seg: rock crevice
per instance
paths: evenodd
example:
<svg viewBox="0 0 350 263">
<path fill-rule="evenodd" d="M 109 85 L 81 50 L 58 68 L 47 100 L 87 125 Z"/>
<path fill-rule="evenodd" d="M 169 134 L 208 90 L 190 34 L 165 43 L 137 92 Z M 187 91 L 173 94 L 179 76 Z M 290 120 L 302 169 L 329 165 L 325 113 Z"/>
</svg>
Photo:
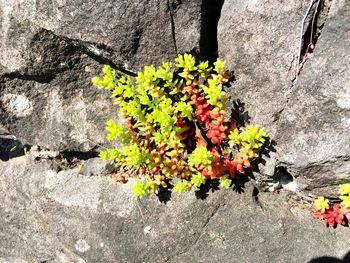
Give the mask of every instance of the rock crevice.
<svg viewBox="0 0 350 263">
<path fill-rule="evenodd" d="M 203 59 L 208 60 L 212 62 L 216 60 L 218 56 L 218 40 L 217 36 L 218 32 L 218 23 L 220 18 L 221 12 L 222 7 L 224 3 L 224 0 L 213 1 L 211 0 L 202 0 L 201 13 L 201 19 L 200 42 L 200 55 Z"/>
<path fill-rule="evenodd" d="M 175 52 L 178 53 L 178 50 L 176 40 L 176 27 L 174 18 L 174 14 L 173 13 L 176 8 L 176 5 L 171 0 L 167 0 L 168 7 L 170 16 L 171 25 L 171 29 L 173 41 L 174 47 Z"/>
<path fill-rule="evenodd" d="M 341 257 L 349 252 L 349 229 L 343 227 L 329 232 L 311 216 L 310 207 L 300 199 L 309 194 L 308 203 L 318 194 L 333 196 L 337 191 L 338 183 L 350 181 L 350 151 L 349 147 L 350 111 L 349 87 L 350 7 L 349 1 L 316 0 L 303 33 L 303 53 L 312 40 L 317 45 L 296 81 L 290 82 L 295 76 L 299 45 L 300 24 L 310 1 L 290 0 L 249 1 L 245 0 L 146 0 L 124 1 L 115 0 L 95 1 L 46 1 L 0 0 L 0 92 L 0 158 L 6 162 L 0 161 L 0 262 L 180 262 L 309 262 L 325 255 Z M 229 190 L 175 194 L 164 205 L 155 197 L 143 201 L 141 214 L 131 191 L 132 179 L 126 184 L 117 184 L 114 179 L 115 168 L 97 158 L 98 146 L 109 147 L 103 128 L 107 119 L 116 118 L 116 110 L 107 93 L 91 86 L 91 78 L 100 74 L 102 64 L 108 64 L 124 74 L 135 75 L 130 69 L 138 70 L 144 66 L 171 60 L 179 53 L 191 52 L 213 61 L 219 56 L 235 74 L 236 81 L 227 89 L 233 99 L 239 125 L 243 126 L 249 122 L 266 127 L 274 149 L 258 167 L 263 184 L 275 176 L 281 181 L 287 179 L 298 185 L 298 195 L 285 191 L 275 194 L 260 191 L 259 182 L 247 182 L 240 193 Z M 16 146 L 19 151 L 4 157 L 3 149 L 9 151 Z M 7 158 L 23 155 L 26 146 L 33 146 L 28 153 L 17 158 Z M 43 151 L 35 151 L 37 144 Z M 20 141 L 9 135 L 14 134 Z"/>
<path fill-rule="evenodd" d="M 304 24 L 301 26 L 300 39 L 300 43 L 297 66 L 297 70 L 295 79 L 295 81 L 303 68 L 304 64 L 307 60 L 312 58 L 312 55 L 316 47 L 317 41 L 322 34 L 322 30 L 328 18 L 329 11 L 331 7 L 332 0 L 315 0 L 317 1 L 312 1 L 312 5 L 310 5 L 310 11 L 305 16 Z"/>
</svg>

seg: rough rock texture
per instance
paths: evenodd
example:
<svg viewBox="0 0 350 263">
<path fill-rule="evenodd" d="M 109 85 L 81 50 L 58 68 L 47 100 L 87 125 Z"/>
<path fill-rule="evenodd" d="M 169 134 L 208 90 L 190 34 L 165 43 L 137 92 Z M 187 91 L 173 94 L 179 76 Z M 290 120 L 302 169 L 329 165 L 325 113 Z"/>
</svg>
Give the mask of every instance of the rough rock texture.
<svg viewBox="0 0 350 263">
<path fill-rule="evenodd" d="M 14 1 L 0 0 L 0 22 L 2 29 L 0 33 L 0 122 L 25 144 L 38 145 L 52 150 L 65 151 L 89 151 L 98 144 L 104 143 L 104 133 L 102 128 L 106 119 L 112 117 L 115 111 L 105 93 L 99 92 L 90 83 L 91 78 L 100 72 L 101 64 L 121 65 L 126 64 L 130 67 L 137 69 L 151 63 L 157 63 L 172 58 L 179 52 L 199 49 L 201 18 L 200 12 L 201 8 L 201 1 L 164 1 L 154 0 L 125 3 L 121 1 L 33 1 Z"/>
<path fill-rule="evenodd" d="M 139 201 L 133 198 L 129 184 L 118 184 L 108 176 L 116 169 L 95 158 L 97 144 L 106 144 L 102 127 L 106 119 L 114 116 L 115 110 L 105 93 L 91 86 L 90 78 L 99 73 L 102 64 L 136 70 L 146 64 L 160 62 L 174 57 L 177 52 L 194 51 L 209 59 L 215 58 L 217 52 L 235 72 L 236 79 L 230 90 L 242 122 L 258 123 L 265 126 L 276 144 L 260 170 L 263 175 L 281 175 L 281 180 L 291 173 L 300 188 L 329 195 L 336 194 L 335 188 L 340 180 L 349 180 L 350 163 L 349 132 L 350 121 L 349 106 L 350 31 L 349 24 L 350 3 L 345 0 L 321 0 L 314 33 L 318 36 L 313 58 L 308 60 L 295 81 L 300 24 L 310 1 L 244 0 L 202 0 L 71 1 L 59 0 L 15 1 L 0 0 L 0 263 L 33 262 L 175 262 L 297 262 L 317 263 L 324 262 L 350 262 L 350 228 L 325 229 L 321 223 L 312 218 L 309 205 L 299 200 L 306 200 L 306 192 L 273 194 L 260 191 L 247 182 L 242 194 L 231 190 L 173 195 L 169 201 L 162 203 L 155 197 Z M 169 196 L 165 192 L 160 199 L 168 200 Z M 313 18 L 309 16 L 305 21 L 309 26 Z M 304 29 L 304 41 L 309 29 Z M 37 146 L 49 149 L 39 151 Z M 221 17 L 216 28 L 221 7 Z"/>
<path fill-rule="evenodd" d="M 236 80 L 230 91 L 234 99 L 239 99 L 245 104 L 245 108 L 249 113 L 252 123 L 258 122 L 264 126 L 273 124 L 273 114 L 283 108 L 286 96 L 290 91 L 291 81 L 293 77 L 292 63 L 297 52 L 300 23 L 308 1 L 246 1 L 242 0 L 236 1 L 226 0 L 221 11 L 221 17 L 219 21 L 218 32 L 219 56 L 227 62 L 227 66 L 234 71 Z M 246 116 L 245 121 L 250 121 Z"/>
<path fill-rule="evenodd" d="M 113 116 L 113 108 L 108 96 L 91 85 L 91 76 L 99 72 L 99 64 L 76 48 L 73 44 L 68 43 L 47 30 L 41 30 L 32 40 L 28 54 L 28 65 L 23 72 L 4 74 L 0 79 L 0 110 L 1 120 L 11 133 L 16 135 L 24 144 L 39 145 L 44 148 L 61 151 L 74 150 L 78 151 L 89 150 L 97 144 L 104 142 L 104 133 L 103 129 L 106 119 Z"/>
<path fill-rule="evenodd" d="M 72 2 L 59 0 L 49 1 L 44 0 L 34 1 L 10 1 L 2 0 L 0 4 L 1 10 L 2 37 L 1 42 L 2 47 L 0 59 L 2 66 L 11 70 L 19 69 L 28 61 L 21 55 L 27 50 L 27 44 L 41 27 L 51 31 L 60 36 L 96 44 L 100 48 L 110 52 L 116 63 L 126 63 L 134 67 L 139 67 L 145 64 L 160 62 L 176 55 L 176 49 L 174 43 L 174 37 L 179 52 L 198 48 L 200 24 L 200 15 L 201 1 L 174 1 L 170 0 L 166 1 L 154 0 L 126 2 L 122 1 L 88 1 L 80 0 Z M 4 48 L 9 48 L 5 52 Z"/>
<path fill-rule="evenodd" d="M 350 149 L 349 145 L 350 135 L 349 131 L 350 127 L 350 29 L 350 2 L 334 1 L 327 22 L 318 41 L 313 57 L 303 68 L 300 77 L 293 90 L 281 116 L 276 135 L 278 142 L 279 161 L 293 169 L 295 173 L 301 175 L 300 182 L 310 183 L 314 187 L 326 186 L 350 178 Z"/>
<path fill-rule="evenodd" d="M 274 174 L 276 167 L 283 166 L 296 178 L 300 188 L 317 189 L 337 183 L 342 180 L 350 178 L 349 120 L 349 96 L 350 92 L 349 79 L 349 48 L 350 42 L 349 19 L 350 5 L 348 1 L 320 1 L 320 11 L 316 18 L 318 37 L 313 57 L 306 62 L 295 82 L 296 63 L 299 45 L 301 22 L 310 1 L 225 1 L 218 29 L 219 54 L 235 72 L 237 80 L 230 91 L 234 99 L 239 99 L 244 105 L 244 110 L 248 112 L 250 119 L 245 114 L 245 120 L 264 125 L 272 136 L 276 143 L 276 153 L 272 153 L 265 167 L 261 167 L 261 171 L 268 175 Z M 331 188 L 322 190 L 329 195 L 333 192 Z M 306 30 L 311 18 L 306 21 Z"/>
<path fill-rule="evenodd" d="M 34 161 L 32 153 L 6 162 L 0 162 L 0 238 L 0 262 L 182 262 L 308 262 L 321 256 L 343 257 L 349 250 L 350 230 L 345 228 L 333 230 L 325 229 L 321 223 L 313 219 L 308 208 L 295 201 L 292 195 L 285 193 L 279 195 L 269 194 L 260 194 L 258 202 L 251 196 L 252 186 L 246 183 L 245 193 L 239 194 L 231 190 L 210 192 L 204 200 L 197 199 L 195 193 L 191 192 L 180 196 L 174 195 L 168 203 L 162 204 L 155 198 L 138 202 L 133 198 L 129 185 L 114 184 L 109 177 L 88 176 L 86 166 L 100 167 L 94 171 L 100 174 L 106 172 L 106 166 L 95 161 L 89 164 L 84 162 L 72 169 L 56 171 L 53 164 L 54 160 L 44 160 Z"/>
</svg>

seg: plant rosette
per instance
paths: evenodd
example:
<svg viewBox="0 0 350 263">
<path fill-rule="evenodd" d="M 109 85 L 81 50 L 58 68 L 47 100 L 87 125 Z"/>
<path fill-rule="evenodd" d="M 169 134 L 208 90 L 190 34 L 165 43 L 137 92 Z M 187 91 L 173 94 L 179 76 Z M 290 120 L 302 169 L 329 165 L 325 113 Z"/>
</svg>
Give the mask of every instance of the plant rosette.
<svg viewBox="0 0 350 263">
<path fill-rule="evenodd" d="M 245 174 L 247 169 L 252 168 L 251 161 L 257 157 L 262 146 L 268 136 L 264 128 L 257 125 L 250 125 L 246 127 L 237 127 L 235 120 L 227 118 L 228 113 L 226 107 L 228 96 L 224 89 L 232 74 L 225 69 L 225 62 L 219 59 L 211 65 L 206 61 L 199 61 L 189 54 L 179 54 L 174 63 L 164 62 L 160 67 L 146 66 L 135 77 L 120 75 L 108 65 L 103 66 L 103 77 L 93 77 L 93 84 L 111 92 L 111 97 L 119 108 L 118 115 L 125 120 L 124 125 L 114 120 L 108 120 L 106 128 L 107 133 L 106 138 L 110 141 L 115 141 L 117 146 L 100 152 L 99 157 L 120 167 L 134 171 L 129 176 L 137 177 L 132 191 L 136 197 L 149 196 L 153 194 L 157 194 L 160 188 L 166 188 L 173 184 L 173 192 L 186 192 L 194 187 L 198 188 L 208 180 L 219 180 L 221 187 L 226 189 L 231 186 L 233 178 Z"/>
<path fill-rule="evenodd" d="M 350 219 L 350 183 L 346 184 L 341 184 L 339 187 L 339 195 L 340 193 L 339 199 L 342 202 L 330 203 L 330 200 L 322 196 L 316 198 L 313 204 L 313 216 L 318 219 L 324 221 L 324 225 L 334 228 L 338 225 L 348 226 Z"/>
</svg>

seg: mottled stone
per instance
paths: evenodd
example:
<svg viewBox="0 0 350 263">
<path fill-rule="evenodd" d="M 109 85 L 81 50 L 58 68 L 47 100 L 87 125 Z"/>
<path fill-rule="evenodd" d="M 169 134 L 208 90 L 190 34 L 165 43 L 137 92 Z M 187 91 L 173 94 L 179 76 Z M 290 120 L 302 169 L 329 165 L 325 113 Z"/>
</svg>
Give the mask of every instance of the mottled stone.
<svg viewBox="0 0 350 263">
<path fill-rule="evenodd" d="M 80 51 L 73 45 L 45 30 L 41 30 L 35 37 L 28 52 L 28 63 L 31 63 L 32 67 L 24 67 L 22 72 L 14 72 L 0 76 L 0 111 L 1 123 L 24 144 L 37 145 L 55 151 L 89 151 L 98 144 L 105 143 L 104 125 L 107 118 L 113 117 L 115 109 L 108 98 L 108 94 L 100 91 L 91 85 L 91 76 L 100 72 L 100 65 L 95 61 Z"/>
<path fill-rule="evenodd" d="M 245 109 L 249 114 L 249 119 L 247 115 L 244 121 L 249 121 L 267 126 L 270 132 L 274 129 L 270 127 L 273 123 L 275 114 L 283 108 L 286 98 L 290 91 L 295 72 L 294 68 L 299 42 L 299 35 L 301 20 L 308 5 L 308 1 L 281 1 L 277 0 L 261 1 L 228 0 L 224 2 L 218 27 L 218 34 L 219 56 L 226 61 L 227 66 L 234 71 L 236 80 L 230 90 L 233 99 L 239 99 L 244 103 Z"/>
<path fill-rule="evenodd" d="M 300 188 L 330 195 L 336 194 L 333 187 L 328 187 L 342 181 L 350 180 L 349 165 L 350 156 L 349 137 L 349 98 L 350 91 L 349 72 L 349 20 L 350 4 L 345 1 L 321 1 L 321 12 L 316 22 L 318 26 L 317 31 L 319 35 L 312 57 L 306 61 L 296 81 L 296 59 L 298 53 L 302 18 L 308 7 L 309 1 L 272 1 L 225 1 L 218 29 L 219 54 L 227 61 L 229 67 L 235 71 L 236 80 L 230 90 L 233 99 L 240 100 L 244 105 L 244 111 L 248 112 L 243 119 L 247 122 L 263 124 L 276 144 L 276 152 L 272 153 L 265 166 L 261 165 L 260 170 L 265 175 L 273 175 L 278 167 L 283 166 L 296 178 Z M 305 29 L 310 21 L 310 16 L 306 21 Z"/>
<path fill-rule="evenodd" d="M 0 7 L 0 76 L 0 123 L 25 144 L 36 145 L 56 151 L 88 151 L 100 144 L 106 143 L 103 130 L 106 119 L 114 117 L 116 109 L 112 105 L 107 93 L 99 91 L 91 85 L 91 78 L 99 73 L 103 63 L 116 64 L 136 70 L 148 64 L 159 64 L 163 61 L 172 59 L 180 52 L 199 50 L 201 22 L 201 1 L 164 1 L 154 0 L 126 2 L 120 1 L 46 1 L 12 1 L 0 0 Z"/>
<path fill-rule="evenodd" d="M 350 99 L 350 30 L 349 26 L 350 20 L 349 14 L 350 10 L 350 3 L 335 1 L 333 5 L 326 24 L 318 41 L 312 59 L 306 63 L 281 116 L 276 137 L 278 141 L 278 157 L 280 162 L 291 167 L 303 179 L 307 179 L 312 187 L 320 187 L 330 185 L 343 180 L 350 180 L 350 149 L 349 145 L 350 135 Z"/>
<path fill-rule="evenodd" d="M 2 47 L 10 47 L 7 51 L 1 50 L 0 60 L 2 65 L 14 71 L 15 68 L 20 69 L 27 61 L 20 56 L 27 50 L 27 41 L 31 39 L 31 35 L 35 34 L 39 28 L 44 28 L 53 32 L 58 35 L 72 39 L 94 43 L 98 46 L 103 47 L 109 51 L 115 62 L 128 64 L 133 67 L 141 67 L 145 64 L 158 63 L 175 55 L 177 51 L 182 52 L 196 48 L 198 49 L 200 24 L 200 15 L 201 1 L 180 1 L 174 0 L 164 1 L 154 0 L 126 2 L 109 0 L 101 2 L 80 0 L 72 2 L 59 0 L 49 1 L 45 0 L 33 1 L 11 1 L 1 0 L 0 5 L 0 22 L 3 28 L 0 38 Z M 175 47 L 174 38 L 177 42 Z"/>
<path fill-rule="evenodd" d="M 76 168 L 56 172 L 51 168 L 53 160 L 34 161 L 30 154 L 4 162 L 0 162 L 0 243 L 0 262 L 128 262 L 132 263 L 145 262 L 286 262 L 308 262 L 316 258 L 325 256 L 341 258 L 349 251 L 350 234 L 349 228 L 325 229 L 321 222 L 312 218 L 309 206 L 298 203 L 293 195 L 283 192 L 281 194 L 259 193 L 257 202 L 252 196 L 253 185 L 246 184 L 244 192 L 240 194 L 231 190 L 211 191 L 204 200 L 198 199 L 193 191 L 185 194 L 174 194 L 166 204 L 162 203 L 155 197 L 138 201 L 134 198 L 131 191 L 132 181 L 124 185 L 114 182 L 109 177 L 85 176 Z"/>
<path fill-rule="evenodd" d="M 344 0 L 326 0 L 321 15 L 325 26 L 319 26 L 320 35 L 312 58 L 306 62 L 298 79 L 294 82 L 301 21 L 310 1 L 298 0 L 239 1 L 225 0 L 218 28 L 218 53 L 235 72 L 236 80 L 229 91 L 239 110 L 243 121 L 264 125 L 276 144 L 266 160 L 259 168 L 263 175 L 276 175 L 286 189 L 305 192 L 292 193 L 282 190 L 280 194 L 261 192 L 256 196 L 257 189 L 247 182 L 241 194 L 231 189 L 202 193 L 194 191 L 180 195 L 175 194 L 138 200 L 134 198 L 131 190 L 133 179 L 125 184 L 116 183 L 109 175 L 116 169 L 96 158 L 96 147 L 106 144 L 103 128 L 105 120 L 115 117 L 115 109 L 106 93 L 91 86 L 90 77 L 99 74 L 102 63 L 120 64 L 133 69 L 172 58 L 179 52 L 198 51 L 199 46 L 207 48 L 203 54 L 214 56 L 215 36 L 208 14 L 218 12 L 209 9 L 215 5 L 208 1 L 166 1 L 154 0 L 126 2 L 118 1 L 68 1 L 62 0 L 12 1 L 0 0 L 0 160 L 0 180 L 0 263 L 50 262 L 141 262 L 267 262 L 349 262 L 350 228 L 328 229 L 312 217 L 310 205 L 300 201 L 310 191 L 330 195 L 336 194 L 337 184 L 350 179 L 349 128 L 349 70 L 350 66 L 349 3 Z M 39 145 L 25 155 L 24 144 Z M 16 144 L 20 152 L 11 151 Z M 296 180 L 290 182 L 289 172 Z M 38 151 L 41 147 L 49 150 Z"/>
</svg>

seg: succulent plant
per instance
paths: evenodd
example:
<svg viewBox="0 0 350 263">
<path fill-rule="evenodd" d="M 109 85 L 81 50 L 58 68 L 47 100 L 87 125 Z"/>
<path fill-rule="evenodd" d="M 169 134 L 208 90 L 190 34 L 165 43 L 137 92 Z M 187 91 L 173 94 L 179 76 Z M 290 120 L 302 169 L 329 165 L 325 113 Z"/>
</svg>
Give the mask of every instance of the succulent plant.
<svg viewBox="0 0 350 263">
<path fill-rule="evenodd" d="M 114 120 L 108 120 L 106 128 L 108 140 L 119 142 L 116 147 L 99 152 L 100 157 L 124 168 L 128 168 L 134 172 L 129 175 L 136 178 L 133 190 L 135 197 L 148 196 L 158 193 L 160 187 L 167 188 L 170 183 L 174 185 L 173 192 L 184 192 L 189 190 L 193 187 L 199 187 L 205 183 L 207 179 L 218 179 L 222 188 L 229 188 L 232 182 L 231 178 L 245 173 L 245 169 L 251 168 L 250 161 L 256 157 L 267 135 L 264 129 L 253 125 L 229 132 L 229 128 L 236 120 L 225 118 L 227 112 L 225 108 L 228 96 L 224 89 L 225 84 L 229 81 L 231 74 L 225 68 L 225 63 L 219 59 L 211 65 L 206 61 L 199 61 L 193 56 L 189 54 L 179 54 L 174 63 L 166 62 L 159 67 L 147 66 L 134 77 L 126 76 L 119 76 L 116 71 L 107 65 L 102 68 L 103 76 L 93 78 L 93 84 L 111 92 L 111 97 L 118 106 L 119 110 L 119 119 L 124 118 L 124 123 L 120 123 Z"/>
</svg>

